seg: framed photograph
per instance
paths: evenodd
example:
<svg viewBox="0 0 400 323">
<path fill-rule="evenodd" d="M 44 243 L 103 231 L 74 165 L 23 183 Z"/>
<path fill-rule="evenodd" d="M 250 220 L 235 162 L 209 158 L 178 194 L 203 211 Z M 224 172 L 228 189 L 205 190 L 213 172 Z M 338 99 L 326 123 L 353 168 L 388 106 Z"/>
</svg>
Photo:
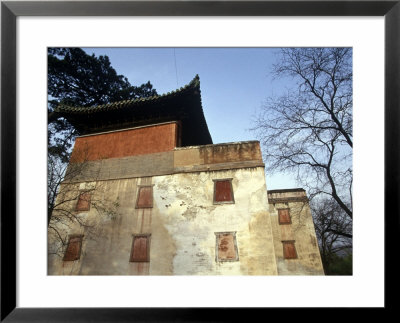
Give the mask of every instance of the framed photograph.
<svg viewBox="0 0 400 323">
<path fill-rule="evenodd" d="M 399 154 L 398 131 L 399 111 L 400 1 L 267 1 L 2 1 L 1 7 L 1 320 L 6 322 L 37 321 L 67 322 L 104 321 L 234 321 L 239 311 L 246 315 L 272 308 L 327 307 L 389 307 L 391 301 L 386 284 L 391 266 L 389 256 L 394 250 L 388 239 L 398 233 L 398 202 Z M 53 276 L 47 272 L 47 227 L 47 212 L 43 198 L 46 194 L 46 185 L 47 111 L 39 107 L 47 105 L 47 50 L 51 47 L 247 47 L 353 47 L 355 109 L 354 142 L 355 147 L 354 178 L 355 196 L 353 276 L 347 277 L 234 277 L 210 275 L 201 278 L 184 275 L 168 276 L 121 276 L 95 273 L 82 276 Z M 220 228 L 211 234 L 212 246 L 224 266 L 239 266 L 247 257 L 240 254 L 240 235 L 235 228 Z M 160 245 L 156 235 L 145 231 L 130 233 L 127 265 L 143 270 L 148 267 L 151 249 Z M 210 197 L 213 207 L 235 208 L 240 200 L 236 180 L 229 175 L 210 181 Z M 144 181 L 137 185 L 143 189 L 133 198 L 135 212 L 151 213 L 156 201 L 154 195 L 154 183 Z M 86 234 L 74 231 L 66 240 L 66 252 L 61 259 L 69 266 L 80 257 L 86 246 Z M 89 212 L 95 197 L 91 186 L 80 187 L 74 207 L 79 212 Z M 302 246 L 287 236 L 281 253 L 291 260 L 301 258 Z M 295 213 L 279 214 L 286 230 L 295 220 Z M 175 127 L 174 134 L 179 133 L 179 124 L 163 119 L 163 127 Z M 370 293 L 363 293 L 362 288 L 368 281 Z M 323 290 L 333 292 L 321 300 Z M 290 210 L 282 203 L 280 210 Z"/>
</svg>

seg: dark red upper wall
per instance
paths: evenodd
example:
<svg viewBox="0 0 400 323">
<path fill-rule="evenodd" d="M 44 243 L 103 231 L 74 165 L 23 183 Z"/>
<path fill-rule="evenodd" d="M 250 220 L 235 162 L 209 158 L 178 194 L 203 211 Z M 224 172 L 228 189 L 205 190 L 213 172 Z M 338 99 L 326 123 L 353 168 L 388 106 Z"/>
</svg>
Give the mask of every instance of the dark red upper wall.
<svg viewBox="0 0 400 323">
<path fill-rule="evenodd" d="M 73 152 L 71 158 L 71 162 L 79 162 L 97 160 L 101 159 L 116 158 L 170 151 L 176 147 L 177 143 L 177 123 L 174 122 L 165 124 L 155 125 L 125 130 L 79 137 L 76 140 Z"/>
</svg>

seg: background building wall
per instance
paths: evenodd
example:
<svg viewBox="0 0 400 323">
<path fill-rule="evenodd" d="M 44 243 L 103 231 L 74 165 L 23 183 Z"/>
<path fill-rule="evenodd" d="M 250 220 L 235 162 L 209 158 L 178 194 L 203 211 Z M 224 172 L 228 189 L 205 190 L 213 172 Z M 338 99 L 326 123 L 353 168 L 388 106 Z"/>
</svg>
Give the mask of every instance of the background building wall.
<svg viewBox="0 0 400 323">
<path fill-rule="evenodd" d="M 271 218 L 278 274 L 281 275 L 324 275 L 322 263 L 310 209 L 305 191 L 300 188 L 295 190 L 282 190 L 279 192 L 270 193 L 268 190 L 269 204 L 269 211 Z M 284 254 L 282 241 L 294 241 L 297 255 L 297 259 L 285 259 Z M 280 224 L 278 210 L 281 209 L 290 209 L 291 224 Z"/>
</svg>

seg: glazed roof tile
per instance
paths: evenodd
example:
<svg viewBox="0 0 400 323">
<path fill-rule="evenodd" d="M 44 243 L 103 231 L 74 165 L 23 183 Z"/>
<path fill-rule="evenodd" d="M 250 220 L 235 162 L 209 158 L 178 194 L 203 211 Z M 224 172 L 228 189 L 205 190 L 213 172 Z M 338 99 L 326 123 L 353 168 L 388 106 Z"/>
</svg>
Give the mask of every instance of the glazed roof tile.
<svg viewBox="0 0 400 323">
<path fill-rule="evenodd" d="M 77 107 L 61 104 L 55 108 L 54 112 L 58 113 L 89 114 L 98 112 L 102 111 L 113 110 L 130 107 L 144 103 L 156 103 L 163 100 L 172 98 L 178 96 L 191 89 L 198 88 L 196 89 L 200 90 L 200 80 L 197 74 L 192 81 L 186 85 L 174 91 L 168 92 L 164 94 L 145 98 L 140 98 L 128 100 L 124 100 L 105 104 L 95 106 L 87 107 Z"/>
</svg>

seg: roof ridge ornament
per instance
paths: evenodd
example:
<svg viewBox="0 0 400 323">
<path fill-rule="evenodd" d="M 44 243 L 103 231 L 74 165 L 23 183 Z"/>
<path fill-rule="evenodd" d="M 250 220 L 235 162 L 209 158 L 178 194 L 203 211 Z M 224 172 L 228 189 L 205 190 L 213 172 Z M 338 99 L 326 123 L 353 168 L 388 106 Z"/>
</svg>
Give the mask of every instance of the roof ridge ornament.
<svg viewBox="0 0 400 323">
<path fill-rule="evenodd" d="M 199 86 L 200 84 L 200 78 L 198 74 L 196 74 L 192 81 L 189 83 L 190 85 Z"/>
</svg>

